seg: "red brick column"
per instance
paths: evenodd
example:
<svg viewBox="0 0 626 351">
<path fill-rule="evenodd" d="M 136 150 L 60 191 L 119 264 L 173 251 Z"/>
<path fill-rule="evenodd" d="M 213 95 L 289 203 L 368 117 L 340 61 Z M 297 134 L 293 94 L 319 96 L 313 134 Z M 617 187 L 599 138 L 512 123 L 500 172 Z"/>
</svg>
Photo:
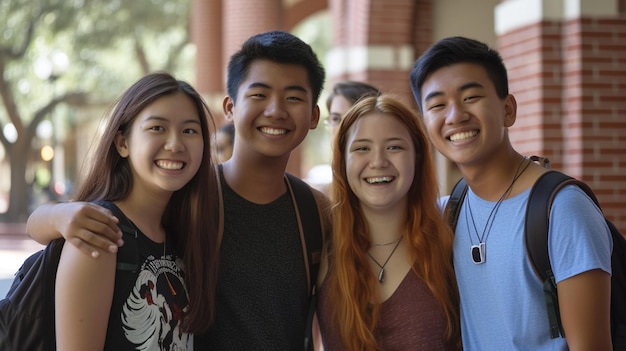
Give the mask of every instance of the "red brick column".
<svg viewBox="0 0 626 351">
<path fill-rule="evenodd" d="M 386 91 L 390 91 L 405 96 L 408 101 L 412 100 L 408 80 L 408 73 L 415 59 L 415 38 L 416 20 L 418 13 L 417 9 L 423 3 L 430 3 L 430 1 L 392 0 L 355 0 L 349 1 L 329 0 L 329 8 L 331 12 L 334 26 L 333 46 L 327 59 L 328 79 L 330 83 L 346 79 L 364 81 L 374 85 Z M 426 40 L 431 41 L 430 35 Z"/>
<path fill-rule="evenodd" d="M 223 35 L 224 45 L 223 49 L 224 61 L 227 63 L 231 55 L 238 50 L 244 41 L 249 37 L 255 34 L 272 30 L 284 30 L 284 21 L 283 9 L 281 0 L 265 0 L 261 1 L 239 0 L 227 0 L 223 2 L 224 13 L 223 20 L 224 25 Z"/>
<path fill-rule="evenodd" d="M 196 49 L 195 64 L 195 80 L 194 85 L 197 89 L 206 99 L 216 120 L 216 125 L 220 126 L 223 122 L 223 116 L 221 104 L 224 93 L 223 83 L 224 69 L 224 64 L 222 56 L 222 4 L 221 0 L 193 0 L 191 18 L 190 22 L 192 41 L 195 45 Z"/>
<path fill-rule="evenodd" d="M 222 80 L 215 78 L 221 78 L 222 66 L 221 48 L 222 44 L 222 8 L 221 1 L 210 1 L 192 0 L 191 27 L 191 32 L 192 40 L 196 47 L 196 78 L 195 87 L 202 93 L 222 92 Z"/>
<path fill-rule="evenodd" d="M 516 123 L 510 131 L 511 138 L 520 151 L 526 154 L 537 154 L 549 157 L 554 167 L 588 183 L 597 195 L 607 217 L 613 220 L 622 233 L 626 232 L 626 156 L 624 149 L 626 143 L 626 101 L 626 19 L 618 9 L 624 4 L 624 0 L 582 0 L 578 2 L 567 2 L 563 8 L 554 8 L 548 0 L 506 0 L 496 8 L 496 22 L 499 49 L 509 70 L 510 89 L 518 101 L 518 114 Z"/>
<path fill-rule="evenodd" d="M 619 18 L 578 18 L 567 21 L 564 25 L 564 94 L 563 99 L 564 121 L 564 130 L 577 132 L 565 134 L 564 147 L 567 151 L 564 155 L 566 170 L 589 183 L 597 194 L 608 217 L 613 219 L 622 233 L 626 232 L 626 118 L 626 22 L 626 17 Z"/>
<path fill-rule="evenodd" d="M 518 116 L 514 126 L 510 131 L 511 138 L 516 147 L 525 153 L 531 155 L 541 155 L 550 159 L 554 168 L 562 168 L 562 147 L 563 137 L 561 128 L 562 118 L 561 92 L 563 87 L 562 71 L 561 30 L 560 22 L 548 21 L 541 21 L 511 31 L 498 37 L 498 48 L 504 60 L 508 70 L 510 86 L 510 92 L 515 95 L 518 105 Z"/>
</svg>

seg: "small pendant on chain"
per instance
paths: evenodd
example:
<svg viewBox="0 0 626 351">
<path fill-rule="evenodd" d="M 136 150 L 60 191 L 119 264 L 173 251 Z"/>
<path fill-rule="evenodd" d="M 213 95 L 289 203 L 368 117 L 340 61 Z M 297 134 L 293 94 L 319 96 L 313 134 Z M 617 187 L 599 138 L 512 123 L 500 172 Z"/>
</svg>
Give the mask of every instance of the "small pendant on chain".
<svg viewBox="0 0 626 351">
<path fill-rule="evenodd" d="M 378 275 L 378 280 L 381 284 L 383 282 L 384 278 L 384 268 L 381 268 L 381 269 Z"/>
<path fill-rule="evenodd" d="M 485 243 L 480 243 L 477 245 L 472 245 L 471 248 L 471 257 L 474 264 L 480 264 L 485 263 L 486 259 L 486 248 Z"/>
</svg>

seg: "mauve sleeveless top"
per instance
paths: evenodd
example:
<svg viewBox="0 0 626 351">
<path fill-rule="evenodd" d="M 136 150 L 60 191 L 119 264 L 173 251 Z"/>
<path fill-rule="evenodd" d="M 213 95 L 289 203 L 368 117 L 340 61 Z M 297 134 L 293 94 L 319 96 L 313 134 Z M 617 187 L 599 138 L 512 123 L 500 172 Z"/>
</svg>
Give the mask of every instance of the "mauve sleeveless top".
<svg viewBox="0 0 626 351">
<path fill-rule="evenodd" d="M 402 351 L 410 350 L 414 351 L 423 350 L 457 350 L 446 345 L 444 335 L 446 328 L 446 318 L 442 307 L 432 294 L 426 285 L 413 271 L 409 271 L 392 296 L 381 304 L 378 325 L 375 332 L 380 350 L 391 351 L 395 350 Z M 328 284 L 324 281 L 318 289 L 318 303 L 317 310 L 321 334 L 323 339 L 325 350 L 337 351 L 343 349 L 338 327 L 333 325 L 331 317 L 332 306 L 329 300 Z"/>
</svg>

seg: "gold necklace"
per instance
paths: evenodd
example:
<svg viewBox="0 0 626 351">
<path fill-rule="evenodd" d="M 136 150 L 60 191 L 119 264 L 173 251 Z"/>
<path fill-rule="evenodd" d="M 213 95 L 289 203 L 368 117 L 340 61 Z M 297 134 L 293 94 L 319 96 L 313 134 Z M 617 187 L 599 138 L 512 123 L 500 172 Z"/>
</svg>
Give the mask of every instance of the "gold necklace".
<svg viewBox="0 0 626 351">
<path fill-rule="evenodd" d="M 369 251 L 367 251 L 368 256 L 378 265 L 381 269 L 378 275 L 378 281 L 383 284 L 384 278 L 384 271 L 385 267 L 394 253 L 398 247 L 402 239 L 402 236 L 400 236 L 394 248 L 386 260 L 382 265 L 371 255 Z"/>
</svg>

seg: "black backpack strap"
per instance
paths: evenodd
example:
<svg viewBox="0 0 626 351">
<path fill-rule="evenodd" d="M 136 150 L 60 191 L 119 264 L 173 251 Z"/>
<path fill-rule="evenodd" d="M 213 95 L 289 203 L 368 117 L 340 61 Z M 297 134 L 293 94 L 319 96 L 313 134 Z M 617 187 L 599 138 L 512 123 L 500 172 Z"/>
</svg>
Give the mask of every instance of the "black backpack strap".
<svg viewBox="0 0 626 351">
<path fill-rule="evenodd" d="M 286 172 L 287 183 L 293 194 L 293 199 L 296 204 L 303 232 L 307 254 L 307 259 L 309 274 L 309 290 L 311 295 L 305 328 L 304 346 L 306 350 L 313 350 L 312 337 L 312 329 L 313 321 L 316 309 L 316 296 L 313 288 L 316 282 L 319 269 L 323 239 L 322 229 L 318 207 L 313 193 L 309 185 L 300 179 Z"/>
<path fill-rule="evenodd" d="M 139 271 L 141 264 L 139 254 L 139 250 L 137 242 L 137 229 L 116 205 L 109 201 L 100 200 L 94 202 L 94 203 L 110 210 L 119 220 L 118 226 L 123 234 L 124 245 L 118 248 L 116 270 L 119 271 L 135 273 Z"/>
<path fill-rule="evenodd" d="M 315 199 L 311 189 L 304 181 L 288 173 L 285 173 L 294 195 L 294 199 L 302 226 L 307 254 L 307 261 L 309 269 L 309 287 L 311 289 L 315 285 L 319 268 L 322 247 L 323 243 L 322 236 L 322 230 L 319 213 Z"/>
<path fill-rule="evenodd" d="M 525 222 L 525 241 L 528 255 L 535 271 L 543 282 L 552 274 L 549 258 L 548 247 L 548 239 L 549 217 L 552 202 L 558 191 L 564 186 L 571 182 L 572 178 L 560 172 L 554 171 L 548 171 L 541 175 L 537 180 L 531 190 L 527 204 Z"/>
<path fill-rule="evenodd" d="M 611 257 L 611 265 L 612 269 L 611 282 L 611 324 L 614 350 L 626 350 L 626 299 L 624 299 L 626 288 L 626 239 L 618 230 L 613 223 L 607 220 L 607 223 L 612 234 L 613 242 L 613 251 Z"/>
<path fill-rule="evenodd" d="M 605 221 L 611 234 L 613 242 L 613 251 L 611 255 L 611 266 L 612 270 L 611 279 L 611 331 L 614 350 L 626 350 L 626 304 L 623 297 L 626 290 L 626 239 L 619 231 L 613 223 L 605 217 Z M 577 179 L 571 178 L 562 183 L 555 191 L 556 192 L 566 185 L 575 185 L 582 189 L 601 211 L 602 210 L 599 202 L 591 188 L 585 183 Z"/>
<path fill-rule="evenodd" d="M 551 267 L 548 248 L 549 216 L 553 200 L 558 192 L 567 185 L 576 185 L 584 191 L 600 209 L 599 203 L 591 189 L 583 182 L 557 171 L 547 171 L 539 177 L 531 190 L 527 204 L 524 230 L 524 234 L 527 254 L 536 273 L 543 283 L 543 288 L 550 326 L 550 333 L 552 338 L 565 337 L 561 321 L 555 280 Z"/>
<path fill-rule="evenodd" d="M 461 207 L 467 192 L 468 186 L 464 178 L 461 178 L 455 185 L 450 195 L 444 211 L 444 217 L 448 222 L 452 229 L 453 233 L 455 232 L 458 219 Z"/>
<path fill-rule="evenodd" d="M 550 264 L 548 248 L 549 216 L 552 202 L 558 191 L 572 178 L 562 173 L 555 171 L 548 171 L 541 175 L 532 187 L 527 203 L 524 230 L 524 234 L 526 249 L 530 262 L 543 285 L 544 298 L 548 316 L 551 338 L 565 337 L 562 326 L 555 279 Z"/>
</svg>

